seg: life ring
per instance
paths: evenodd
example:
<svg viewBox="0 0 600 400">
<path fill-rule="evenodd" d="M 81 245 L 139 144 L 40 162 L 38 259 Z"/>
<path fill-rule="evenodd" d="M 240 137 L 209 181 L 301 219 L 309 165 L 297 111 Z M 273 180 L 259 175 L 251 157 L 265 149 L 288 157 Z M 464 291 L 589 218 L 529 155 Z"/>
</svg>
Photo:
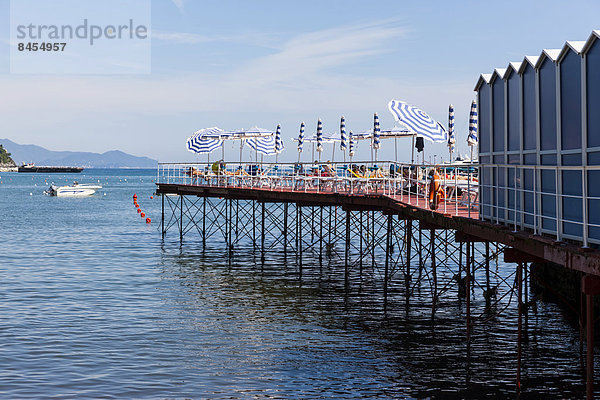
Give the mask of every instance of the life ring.
<svg viewBox="0 0 600 400">
<path fill-rule="evenodd" d="M 431 210 L 437 210 L 440 200 L 442 200 L 444 196 L 443 191 L 441 188 L 441 178 L 437 171 L 434 169 L 430 175 L 429 196 L 429 205 Z"/>
</svg>

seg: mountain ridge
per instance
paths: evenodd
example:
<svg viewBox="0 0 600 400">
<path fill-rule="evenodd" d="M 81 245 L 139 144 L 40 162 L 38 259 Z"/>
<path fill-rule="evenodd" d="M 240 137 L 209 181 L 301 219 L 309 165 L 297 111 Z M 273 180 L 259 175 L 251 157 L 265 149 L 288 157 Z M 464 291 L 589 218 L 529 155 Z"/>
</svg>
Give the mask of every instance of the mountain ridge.
<svg viewBox="0 0 600 400">
<path fill-rule="evenodd" d="M 10 152 L 13 160 L 18 164 L 27 163 L 32 163 L 42 166 L 79 166 L 89 168 L 156 168 L 157 161 L 147 157 L 137 156 L 132 155 L 119 150 L 111 150 L 103 153 L 68 151 L 57 151 L 49 150 L 37 145 L 27 144 L 19 144 L 8 139 L 0 139 L 0 144 L 2 144 L 6 150 Z"/>
</svg>

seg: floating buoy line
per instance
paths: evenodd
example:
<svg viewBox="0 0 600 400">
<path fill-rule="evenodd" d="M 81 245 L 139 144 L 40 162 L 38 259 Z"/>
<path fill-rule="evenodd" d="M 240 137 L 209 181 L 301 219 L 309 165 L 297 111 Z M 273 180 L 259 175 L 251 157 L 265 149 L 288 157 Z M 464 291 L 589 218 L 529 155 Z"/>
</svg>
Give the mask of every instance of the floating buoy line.
<svg viewBox="0 0 600 400">
<path fill-rule="evenodd" d="M 133 204 L 136 208 L 137 213 L 140 214 L 140 217 L 145 219 L 146 224 L 150 224 L 151 223 L 151 219 L 148 217 L 146 217 L 146 215 L 141 209 L 137 200 L 137 194 L 134 193 L 133 196 Z M 150 198 L 152 199 L 153 197 L 151 196 Z"/>
</svg>

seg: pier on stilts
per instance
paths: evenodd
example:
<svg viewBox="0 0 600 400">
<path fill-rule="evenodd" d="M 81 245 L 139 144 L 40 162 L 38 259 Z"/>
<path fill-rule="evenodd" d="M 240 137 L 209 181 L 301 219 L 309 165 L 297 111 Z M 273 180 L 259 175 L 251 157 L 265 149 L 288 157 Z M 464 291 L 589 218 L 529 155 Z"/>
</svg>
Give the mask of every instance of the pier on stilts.
<svg viewBox="0 0 600 400">
<path fill-rule="evenodd" d="M 586 328 L 588 388 L 593 385 L 593 296 L 600 293 L 600 252 L 578 244 L 560 241 L 523 227 L 524 215 L 514 212 L 511 224 L 502 224 L 481 218 L 480 208 L 488 206 L 478 199 L 477 165 L 470 165 L 467 175 L 459 176 L 455 168 L 446 166 L 421 166 L 380 161 L 373 176 L 355 176 L 346 164 L 333 165 L 335 174 L 326 177 L 320 172 L 306 173 L 312 166 L 295 164 L 230 164 L 215 173 L 202 164 L 160 163 L 156 194 L 162 196 L 161 232 L 163 237 L 170 231 L 176 231 L 181 242 L 187 235 L 195 235 L 204 250 L 217 243 L 226 247 L 229 261 L 239 252 L 251 250 L 263 264 L 267 255 L 273 253 L 283 254 L 288 264 L 294 264 L 301 282 L 306 258 L 340 265 L 343 269 L 344 291 L 360 293 L 363 276 L 376 274 L 381 285 L 382 307 L 387 313 L 390 292 L 396 285 L 403 285 L 407 308 L 415 290 L 426 288 L 431 292 L 430 314 L 433 320 L 445 296 L 458 296 L 465 301 L 465 341 L 468 349 L 473 333 L 483 321 L 509 299 L 514 299 L 518 313 L 516 361 L 516 388 L 521 389 L 522 347 L 526 328 L 527 309 L 530 305 L 527 288 L 531 283 L 531 264 L 551 262 L 581 273 L 583 277 L 581 289 L 587 305 L 578 316 L 581 328 Z M 435 167 L 442 176 L 443 200 L 434 211 L 429 205 L 428 172 Z M 501 276 L 490 264 L 499 257 L 515 266 L 511 276 Z M 473 295 L 485 298 L 485 308 L 474 307 Z M 513 190 L 516 196 L 524 196 L 524 191 L 514 186 L 501 189 Z M 201 175 L 190 171 L 204 171 Z"/>
</svg>

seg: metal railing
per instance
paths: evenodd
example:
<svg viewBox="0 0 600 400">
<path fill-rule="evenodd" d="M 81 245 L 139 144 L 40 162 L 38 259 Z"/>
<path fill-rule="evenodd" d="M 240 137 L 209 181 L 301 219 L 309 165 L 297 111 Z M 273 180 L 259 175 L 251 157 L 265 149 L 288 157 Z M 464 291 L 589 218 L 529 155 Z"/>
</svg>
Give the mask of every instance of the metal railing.
<svg viewBox="0 0 600 400">
<path fill-rule="evenodd" d="M 505 164 L 421 165 L 384 161 L 372 162 L 368 161 L 345 163 L 260 163 L 252 162 L 219 164 L 195 163 L 160 163 L 158 167 L 158 182 L 192 185 L 322 193 L 339 193 L 355 195 L 381 194 L 423 208 L 430 208 L 431 173 L 434 169 L 438 172 L 441 191 L 441 199 L 436 211 L 447 214 L 487 220 L 512 227 L 516 230 L 531 229 L 536 234 L 550 235 L 558 240 L 569 239 L 579 241 L 586 247 L 590 243 L 600 243 L 600 225 L 589 221 L 600 221 L 600 197 L 588 196 L 589 171 L 600 171 L 600 166 L 550 166 Z M 575 191 L 563 191 L 563 187 L 572 185 L 572 175 L 581 180 Z M 573 207 L 579 207 L 582 212 L 574 211 Z"/>
<path fill-rule="evenodd" d="M 401 201 L 425 208 L 429 207 L 430 183 L 430 174 L 434 169 L 438 171 L 441 196 L 437 211 L 476 217 L 478 213 L 477 169 L 471 166 L 427 165 L 406 164 L 389 161 L 374 162 L 331 163 L 237 163 L 160 163 L 158 169 L 158 182 L 191 185 L 258 189 L 323 193 L 339 193 L 355 195 L 364 195 L 379 194 L 391 196 Z"/>
</svg>

